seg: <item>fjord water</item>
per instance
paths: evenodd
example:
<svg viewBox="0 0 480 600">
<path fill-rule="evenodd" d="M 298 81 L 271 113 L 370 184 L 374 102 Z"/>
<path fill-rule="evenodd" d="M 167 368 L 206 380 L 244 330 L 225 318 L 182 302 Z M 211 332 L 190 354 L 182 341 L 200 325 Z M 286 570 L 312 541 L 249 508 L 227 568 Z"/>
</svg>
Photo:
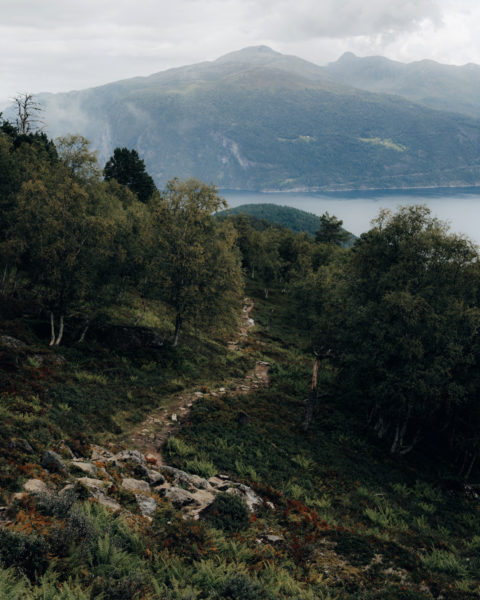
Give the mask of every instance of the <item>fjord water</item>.
<svg viewBox="0 0 480 600">
<path fill-rule="evenodd" d="M 357 235 L 370 229 L 372 221 L 382 208 L 394 210 L 400 206 L 415 204 L 425 204 L 430 208 L 432 215 L 449 224 L 452 232 L 465 235 L 480 246 L 480 187 L 473 188 L 443 188 L 412 190 L 387 190 L 309 193 L 280 192 L 264 193 L 222 190 L 221 194 L 232 208 L 244 204 L 270 203 L 297 208 L 318 215 L 327 212 L 342 220 L 346 229 Z"/>
</svg>

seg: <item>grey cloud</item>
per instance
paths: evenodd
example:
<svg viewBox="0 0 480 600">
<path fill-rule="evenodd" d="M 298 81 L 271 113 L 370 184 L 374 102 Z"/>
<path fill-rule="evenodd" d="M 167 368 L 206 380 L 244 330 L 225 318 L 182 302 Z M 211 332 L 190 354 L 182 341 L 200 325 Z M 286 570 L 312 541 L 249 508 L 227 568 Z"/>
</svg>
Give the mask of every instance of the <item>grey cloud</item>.
<svg viewBox="0 0 480 600">
<path fill-rule="evenodd" d="M 296 0 L 295 4 L 288 0 L 264 0 L 261 4 L 264 13 L 258 27 L 273 36 L 288 40 L 322 37 L 332 38 L 397 34 L 415 29 L 425 18 L 439 24 L 441 20 L 440 0 L 367 0 L 324 0 L 320 2 L 312 0 Z M 250 3 L 252 10 L 258 5 L 258 3 Z"/>
<path fill-rule="evenodd" d="M 448 0 L 175 0 L 27 0 L 1 0 L 0 35 L 0 98 L 13 95 L 20 91 L 64 91 L 83 88 L 137 75 L 146 75 L 168 68 L 205 60 L 213 60 L 221 55 L 248 45 L 267 44 L 278 50 L 296 54 L 319 63 L 327 62 L 321 58 L 329 51 L 328 60 L 335 60 L 334 50 L 356 49 L 362 36 L 380 51 L 392 39 L 414 30 L 426 19 L 437 24 L 441 18 L 441 9 Z"/>
</svg>

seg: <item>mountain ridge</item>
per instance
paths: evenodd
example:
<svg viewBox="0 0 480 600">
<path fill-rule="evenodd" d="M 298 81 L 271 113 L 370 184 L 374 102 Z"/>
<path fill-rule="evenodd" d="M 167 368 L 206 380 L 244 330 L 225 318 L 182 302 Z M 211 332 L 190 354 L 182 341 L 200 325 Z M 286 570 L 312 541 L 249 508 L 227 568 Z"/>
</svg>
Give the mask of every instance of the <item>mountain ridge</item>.
<svg viewBox="0 0 480 600">
<path fill-rule="evenodd" d="M 474 185 L 480 182 L 480 123 L 466 116 L 442 113 L 400 97 L 358 89 L 335 78 L 329 70 L 294 56 L 283 55 L 265 46 L 247 48 L 223 56 L 216 60 L 162 71 L 147 77 L 128 79 L 77 92 L 38 96 L 45 107 L 45 119 L 53 136 L 80 133 L 90 139 L 104 163 L 118 145 L 137 149 L 159 187 L 174 176 L 185 177 L 193 176 L 216 184 L 225 189 L 274 190 L 310 190 L 455 186 Z"/>
<path fill-rule="evenodd" d="M 446 110 L 463 114 L 480 119 L 480 66 L 473 63 L 467 63 L 463 65 L 450 65 L 427 59 L 406 63 L 392 60 L 382 56 L 359 57 L 351 52 L 346 52 L 338 60 L 328 64 L 326 69 L 336 81 L 371 92 L 395 94 L 438 110 Z"/>
</svg>

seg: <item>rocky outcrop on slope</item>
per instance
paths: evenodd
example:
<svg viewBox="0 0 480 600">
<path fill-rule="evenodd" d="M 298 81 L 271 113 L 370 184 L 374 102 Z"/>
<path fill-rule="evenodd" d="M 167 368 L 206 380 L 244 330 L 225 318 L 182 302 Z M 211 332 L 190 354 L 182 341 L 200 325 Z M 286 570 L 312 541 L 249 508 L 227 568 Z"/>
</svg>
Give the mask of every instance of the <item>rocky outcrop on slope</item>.
<svg viewBox="0 0 480 600">
<path fill-rule="evenodd" d="M 23 486 L 23 491 L 15 493 L 12 497 L 12 501 L 24 499 L 28 495 L 56 493 L 62 495 L 74 492 L 81 498 L 98 502 L 114 512 L 123 510 L 137 512 L 148 518 L 153 517 L 159 503 L 168 501 L 187 518 L 200 519 L 204 511 L 215 499 L 218 494 L 225 493 L 240 496 L 245 502 L 252 514 L 263 506 L 274 508 L 270 503 L 266 502 L 250 487 L 242 483 L 231 480 L 228 476 L 221 474 L 206 479 L 171 466 L 155 464 L 155 458 L 141 453 L 137 450 L 123 450 L 115 454 L 100 446 L 92 445 L 90 449 L 90 457 L 65 459 L 52 451 L 44 451 L 42 463 L 47 480 L 49 474 L 54 474 L 57 479 L 61 478 L 61 484 L 54 487 L 41 479 L 28 479 Z"/>
</svg>

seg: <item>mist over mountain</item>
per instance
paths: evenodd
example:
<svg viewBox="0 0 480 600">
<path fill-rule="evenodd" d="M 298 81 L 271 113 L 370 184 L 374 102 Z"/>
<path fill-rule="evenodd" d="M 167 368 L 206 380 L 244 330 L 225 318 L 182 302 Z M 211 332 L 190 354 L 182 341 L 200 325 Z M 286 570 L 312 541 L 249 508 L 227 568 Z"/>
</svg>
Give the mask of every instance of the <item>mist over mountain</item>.
<svg viewBox="0 0 480 600">
<path fill-rule="evenodd" d="M 470 63 L 462 66 L 446 65 L 430 60 L 423 60 L 407 64 L 395 61 L 379 56 L 360 58 L 349 52 L 327 66 L 328 73 L 339 82 L 373 92 L 395 94 L 436 109 L 460 113 L 480 119 L 480 66 Z"/>
<path fill-rule="evenodd" d="M 147 77 L 139 77 L 81 91 L 59 94 L 45 94 L 38 97 L 45 107 L 45 118 L 50 136 L 79 132 L 90 139 L 103 165 L 117 145 L 136 148 L 159 187 L 174 176 L 194 176 L 226 189 L 265 190 L 308 190 L 362 188 L 384 188 L 473 185 L 480 182 L 480 122 L 468 116 L 434 110 L 400 97 L 361 90 L 345 83 L 349 77 L 341 77 L 331 68 L 321 67 L 297 57 L 283 55 L 263 46 L 233 52 L 216 60 L 164 71 Z"/>
</svg>

